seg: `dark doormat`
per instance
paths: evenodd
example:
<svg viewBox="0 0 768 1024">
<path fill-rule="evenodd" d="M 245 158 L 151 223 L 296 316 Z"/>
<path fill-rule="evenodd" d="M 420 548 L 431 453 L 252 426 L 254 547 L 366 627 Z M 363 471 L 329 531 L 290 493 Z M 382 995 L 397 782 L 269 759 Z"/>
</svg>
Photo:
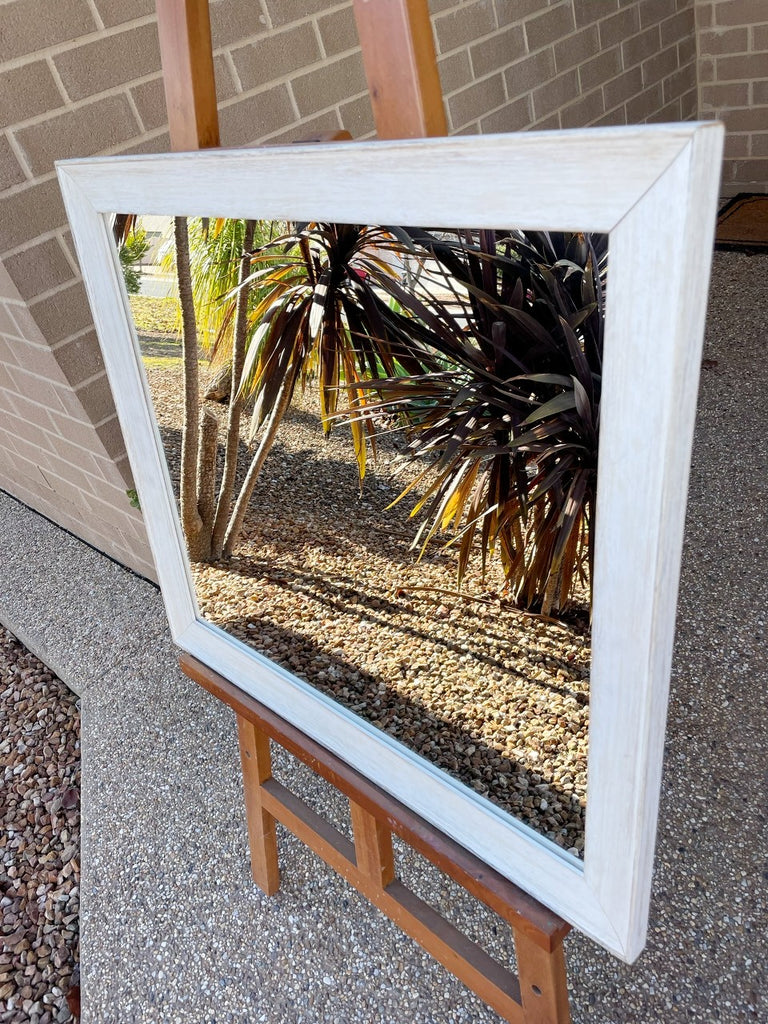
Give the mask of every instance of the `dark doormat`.
<svg viewBox="0 0 768 1024">
<path fill-rule="evenodd" d="M 768 252 L 768 195 L 747 193 L 741 193 L 727 202 L 719 212 L 716 235 L 716 249 L 750 252 Z"/>
</svg>

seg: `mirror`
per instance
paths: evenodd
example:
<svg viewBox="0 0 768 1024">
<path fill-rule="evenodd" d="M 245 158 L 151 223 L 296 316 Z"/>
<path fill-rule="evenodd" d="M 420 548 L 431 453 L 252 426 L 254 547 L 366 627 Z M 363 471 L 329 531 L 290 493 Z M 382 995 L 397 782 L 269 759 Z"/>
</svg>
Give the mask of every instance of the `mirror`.
<svg viewBox="0 0 768 1024">
<path fill-rule="evenodd" d="M 277 663 L 576 857 L 583 857 L 587 770 L 590 650 L 590 522 L 593 518 L 608 246 L 606 235 L 571 232 L 414 228 L 198 218 L 184 222 L 193 298 L 181 313 L 174 218 L 138 218 L 122 232 L 122 264 L 137 256 L 125 278 L 149 387 L 177 502 L 180 496 L 185 380 L 182 326 L 193 315 L 199 344 L 193 418 L 216 429 L 216 450 L 204 444 L 194 479 L 208 473 L 226 529 L 214 541 L 186 532 L 197 603 L 203 618 Z M 229 437 L 237 436 L 237 479 L 223 485 Z M 233 509 L 248 489 L 242 522 L 232 526 Z M 202 506 L 204 488 L 196 485 L 195 507 Z"/>
<path fill-rule="evenodd" d="M 647 925 L 686 494 L 722 141 L 722 125 L 683 124 L 580 131 L 104 158 L 62 163 L 57 169 L 176 644 L 323 746 L 618 956 L 631 962 L 643 947 Z M 228 219 L 254 218 L 283 225 L 379 225 L 378 253 L 345 278 L 359 300 L 344 307 L 336 356 L 311 364 L 263 335 L 253 352 L 270 352 L 267 373 L 251 360 L 257 428 L 267 435 L 271 419 L 283 418 L 263 467 L 242 543 L 222 569 L 187 549 L 150 392 L 114 241 L 114 211 L 187 218 L 206 213 L 209 232 Z M 609 242 L 599 412 L 599 477 L 589 517 L 589 472 L 564 487 L 556 458 L 594 447 L 594 362 L 586 350 L 592 301 L 554 322 L 525 305 L 582 281 L 577 250 L 558 251 L 550 268 L 482 306 L 493 311 L 483 345 L 473 339 L 472 304 L 493 278 L 483 239 L 509 237 L 505 258 L 522 263 L 525 236 L 566 234 Z M 292 264 L 274 284 L 260 319 L 314 340 L 331 324 L 340 280 L 318 269 L 312 296 L 298 312 L 277 300 L 307 296 Z M 530 349 L 551 345 L 555 326 L 571 361 L 501 372 L 510 320 L 527 336 Z M 206 489 L 187 516 L 197 474 L 179 466 L 181 517 L 201 539 L 200 523 L 214 521 L 215 497 Z M 513 530 L 525 503 L 527 528 L 545 529 L 533 571 Z M 224 406 L 211 403 L 202 448 L 213 453 Z M 540 474 L 540 493 L 558 496 L 550 526 L 530 490 Z M 515 469 L 472 476 L 472 454 Z M 389 327 L 385 350 L 371 349 L 367 323 Z M 592 595 L 591 627 L 578 587 L 587 565 Z M 489 426 L 479 412 L 488 393 L 501 410 Z M 478 275 L 459 287 L 462 259 L 479 263 Z M 452 306 L 437 315 L 435 289 L 453 291 Z M 164 416 L 183 401 L 183 387 L 166 394 Z M 493 540 L 496 550 L 478 575 L 477 554 Z M 427 231 L 431 255 L 413 255 Z M 402 344 L 420 320 L 416 349 Z M 447 550 L 441 529 L 459 531 Z M 474 525 L 476 545 L 461 547 Z M 564 628 L 547 620 L 568 613 Z M 163 426 L 170 451 L 173 423 Z M 464 459 L 465 476 L 450 476 Z"/>
</svg>

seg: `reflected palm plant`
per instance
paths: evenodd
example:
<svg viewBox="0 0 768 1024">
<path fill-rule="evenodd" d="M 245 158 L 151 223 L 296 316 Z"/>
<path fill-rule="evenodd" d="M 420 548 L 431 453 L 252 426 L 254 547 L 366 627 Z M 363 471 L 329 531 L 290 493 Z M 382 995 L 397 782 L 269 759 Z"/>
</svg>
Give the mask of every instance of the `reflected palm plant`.
<svg viewBox="0 0 768 1024">
<path fill-rule="evenodd" d="M 400 272 L 402 258 L 411 246 L 387 228 L 313 222 L 295 225 L 293 230 L 256 249 L 250 259 L 251 271 L 237 288 L 258 292 L 259 300 L 249 309 L 249 341 L 237 393 L 237 401 L 254 400 L 250 439 L 260 433 L 259 447 L 251 461 L 228 528 L 223 553 L 230 554 L 240 530 L 253 489 L 298 384 L 314 378 L 318 386 L 323 430 L 329 433 L 337 409 L 339 390 L 344 387 L 353 413 L 350 424 L 361 479 L 365 473 L 368 441 L 375 447 L 375 429 L 366 413 L 366 390 L 374 380 L 403 373 L 420 375 L 437 366 L 432 352 L 412 335 L 407 318 L 387 304 L 387 297 Z"/>
<path fill-rule="evenodd" d="M 384 407 L 397 410 L 405 422 L 408 456 L 422 467 L 397 501 L 417 487 L 424 489 L 411 514 L 425 513 L 415 543 L 423 548 L 439 531 L 453 533 L 447 544 L 457 546 L 459 584 L 478 541 L 484 570 L 488 556 L 498 550 L 510 593 L 520 606 L 550 615 L 565 611 L 578 581 L 589 582 L 595 507 L 607 238 L 565 233 L 483 231 L 442 236 L 413 228 L 408 233 L 422 251 L 425 271 L 415 289 L 389 284 L 420 346 L 434 351 L 443 367 L 407 377 L 393 376 L 374 385 Z"/>
</svg>

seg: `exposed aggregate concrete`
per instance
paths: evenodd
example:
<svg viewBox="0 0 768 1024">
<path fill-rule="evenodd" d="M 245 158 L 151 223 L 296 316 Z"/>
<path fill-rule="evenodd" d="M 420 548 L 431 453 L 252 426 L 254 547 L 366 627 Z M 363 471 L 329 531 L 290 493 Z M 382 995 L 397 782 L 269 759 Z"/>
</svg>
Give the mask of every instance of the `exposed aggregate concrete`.
<svg viewBox="0 0 768 1024">
<path fill-rule="evenodd" d="M 0 552 L 0 619 L 29 639 L 40 636 L 50 664 L 83 687 L 86 828 L 83 845 L 83 958 L 86 1024 L 175 1024 L 363 1022 L 430 1024 L 490 1024 L 499 1018 L 403 936 L 287 834 L 279 837 L 285 879 L 277 897 L 266 899 L 250 882 L 232 716 L 179 674 L 155 590 L 0 494 L 5 543 Z M 768 593 L 765 546 L 768 506 L 768 363 L 765 359 L 768 257 L 717 255 L 693 466 L 648 946 L 635 965 L 623 965 L 578 934 L 565 940 L 574 1024 L 643 1024 L 661 1021 L 737 1024 L 768 1019 L 768 853 L 765 622 Z M 410 855 L 402 855 L 401 873 L 502 960 L 510 956 L 510 936 L 501 923 Z M 298 792 L 339 820 L 344 810 L 328 788 L 280 757 L 276 769 Z"/>
</svg>

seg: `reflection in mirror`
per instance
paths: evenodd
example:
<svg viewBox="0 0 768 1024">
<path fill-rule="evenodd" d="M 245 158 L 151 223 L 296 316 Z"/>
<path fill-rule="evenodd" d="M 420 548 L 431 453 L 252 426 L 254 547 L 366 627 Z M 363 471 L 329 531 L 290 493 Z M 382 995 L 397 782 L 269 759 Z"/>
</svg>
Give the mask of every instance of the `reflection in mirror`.
<svg viewBox="0 0 768 1024">
<path fill-rule="evenodd" d="M 194 219 L 118 218 L 116 228 L 135 324 L 188 547 L 202 617 L 266 655 L 577 857 L 583 857 L 588 736 L 590 580 L 608 238 L 597 234 L 381 227 Z"/>
</svg>

